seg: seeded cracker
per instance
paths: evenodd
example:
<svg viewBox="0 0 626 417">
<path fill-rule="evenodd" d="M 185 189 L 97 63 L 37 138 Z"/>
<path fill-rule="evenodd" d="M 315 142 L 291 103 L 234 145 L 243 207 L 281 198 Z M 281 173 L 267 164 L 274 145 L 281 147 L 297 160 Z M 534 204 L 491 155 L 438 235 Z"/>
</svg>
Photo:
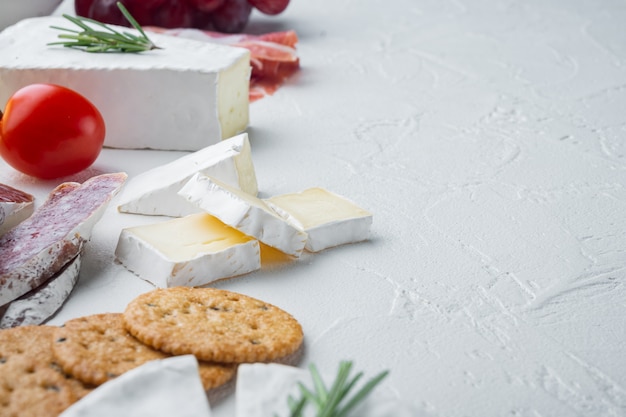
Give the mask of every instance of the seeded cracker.
<svg viewBox="0 0 626 417">
<path fill-rule="evenodd" d="M 149 361 L 167 358 L 168 354 L 158 351 L 142 343 L 129 334 L 123 326 L 122 315 L 118 313 L 108 313 L 81 317 L 70 320 L 56 330 L 54 335 L 53 352 L 64 371 L 84 382 L 99 385 Z M 225 383 L 233 377 L 236 370 L 235 366 L 199 362 L 199 372 L 205 390 L 212 389 Z"/>
<path fill-rule="evenodd" d="M 124 323 L 129 332 L 144 343 L 163 351 L 176 355 L 193 354 L 199 359 L 226 363 L 261 362 L 273 361 L 291 355 L 299 349 L 303 340 L 303 333 L 300 324 L 288 313 L 268 303 L 240 294 L 213 288 L 172 287 L 164 289 L 157 289 L 139 296 L 129 303 L 124 313 Z"/>
<path fill-rule="evenodd" d="M 51 326 L 23 326 L 0 331 L 0 415 L 8 417 L 55 417 L 72 404 L 91 391 L 78 381 L 62 373 L 51 352 L 51 344 L 55 328 Z"/>
</svg>

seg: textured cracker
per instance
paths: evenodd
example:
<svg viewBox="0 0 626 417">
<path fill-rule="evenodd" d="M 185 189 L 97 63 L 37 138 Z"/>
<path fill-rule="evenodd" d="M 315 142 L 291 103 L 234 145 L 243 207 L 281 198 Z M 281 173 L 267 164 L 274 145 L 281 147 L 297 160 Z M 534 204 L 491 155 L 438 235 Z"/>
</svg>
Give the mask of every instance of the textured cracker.
<svg viewBox="0 0 626 417">
<path fill-rule="evenodd" d="M 299 348 L 303 340 L 303 333 L 300 324 L 288 313 L 268 303 L 240 294 L 224 290 L 209 288 L 174 287 L 163 289 L 157 289 L 139 296 L 129 303 L 124 313 L 124 323 L 129 332 L 144 343 L 171 354 L 193 354 L 199 359 L 224 363 L 263 362 L 276 360 L 291 354 Z"/>
<path fill-rule="evenodd" d="M 53 352 L 64 371 L 85 383 L 99 385 L 149 361 L 167 358 L 168 354 L 158 351 L 142 343 L 129 334 L 123 326 L 122 315 L 118 313 L 109 313 L 80 317 L 66 322 L 63 327 L 57 328 L 54 335 Z M 200 374 L 205 389 L 211 389 L 228 381 L 235 374 L 235 367 L 231 366 L 199 362 Z"/>
<path fill-rule="evenodd" d="M 0 415 L 8 417 L 37 417 L 56 416 L 72 404 L 88 393 L 90 389 L 85 387 L 78 381 L 62 373 L 51 352 L 51 343 L 55 328 L 51 326 L 25 326 L 0 330 Z"/>
</svg>

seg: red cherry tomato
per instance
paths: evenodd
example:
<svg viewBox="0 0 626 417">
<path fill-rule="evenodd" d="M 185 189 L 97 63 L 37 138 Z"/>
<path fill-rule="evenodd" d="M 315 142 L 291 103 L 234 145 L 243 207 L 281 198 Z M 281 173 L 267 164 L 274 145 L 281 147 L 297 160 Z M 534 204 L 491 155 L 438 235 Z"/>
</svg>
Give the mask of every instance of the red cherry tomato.
<svg viewBox="0 0 626 417">
<path fill-rule="evenodd" d="M 4 114 L 0 113 L 0 154 L 9 165 L 26 174 L 43 179 L 51 179 L 73 174 L 81 171 L 90 166 L 97 158 L 102 148 L 105 135 L 105 123 L 100 113 L 94 105 L 83 96 L 72 90 L 61 86 L 49 84 L 32 84 L 21 89 L 11 96 L 5 108 Z"/>
</svg>

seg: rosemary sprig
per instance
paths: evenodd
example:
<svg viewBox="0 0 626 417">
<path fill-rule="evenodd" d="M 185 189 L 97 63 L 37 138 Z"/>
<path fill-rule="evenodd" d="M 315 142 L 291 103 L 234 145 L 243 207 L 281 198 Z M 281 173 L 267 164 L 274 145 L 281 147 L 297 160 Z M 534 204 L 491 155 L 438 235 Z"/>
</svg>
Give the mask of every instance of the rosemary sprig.
<svg viewBox="0 0 626 417">
<path fill-rule="evenodd" d="M 388 375 L 388 371 L 384 371 L 379 374 L 370 380 L 358 390 L 356 394 L 349 398 L 350 391 L 354 388 L 363 375 L 362 371 L 350 379 L 350 374 L 353 364 L 351 361 L 341 361 L 336 378 L 330 388 L 326 387 L 317 369 L 313 363 L 309 367 L 313 382 L 313 390 L 308 389 L 303 383 L 298 384 L 301 396 L 297 401 L 293 396 L 289 396 L 288 403 L 290 409 L 290 413 L 289 417 L 303 417 L 304 410 L 308 404 L 313 404 L 316 409 L 315 417 L 347 417 L 349 412 L 365 399 L 375 387 L 379 383 Z"/>
<path fill-rule="evenodd" d="M 51 28 L 66 32 L 57 36 L 63 41 L 50 43 L 47 45 L 61 45 L 65 47 L 81 49 L 87 52 L 97 53 L 104 52 L 119 52 L 136 53 L 160 48 L 151 41 L 138 23 L 120 1 L 116 3 L 118 7 L 124 16 L 134 28 L 138 30 L 141 36 L 137 36 L 128 32 L 119 32 L 108 25 L 89 18 L 78 16 L 74 17 L 66 14 L 62 16 L 83 30 L 78 30 L 55 26 L 51 26 Z M 96 25 L 96 29 L 89 25 Z"/>
</svg>

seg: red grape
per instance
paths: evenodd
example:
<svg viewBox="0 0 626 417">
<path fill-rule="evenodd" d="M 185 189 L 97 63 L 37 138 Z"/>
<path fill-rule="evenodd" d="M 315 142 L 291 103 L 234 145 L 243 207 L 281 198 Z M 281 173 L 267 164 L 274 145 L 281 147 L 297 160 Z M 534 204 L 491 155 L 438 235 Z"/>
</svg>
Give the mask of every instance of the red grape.
<svg viewBox="0 0 626 417">
<path fill-rule="evenodd" d="M 203 12 L 197 9 L 194 13 L 193 28 L 204 30 L 213 30 L 214 28 L 212 24 L 212 13 L 208 12 Z"/>
<path fill-rule="evenodd" d="M 248 21 L 252 8 L 252 7 L 248 2 L 248 0 L 230 0 L 213 12 L 212 19 L 215 30 L 226 33 L 236 33 L 242 31 Z"/>
<path fill-rule="evenodd" d="M 79 16 L 88 17 L 91 6 L 93 2 L 93 0 L 75 0 L 74 9 L 75 9 L 75 13 Z"/>
<path fill-rule="evenodd" d="M 265 14 L 271 15 L 275 15 L 280 13 L 284 11 L 287 7 L 289 3 L 289 0 L 248 0 L 250 4 L 256 8 L 261 12 Z"/>
<path fill-rule="evenodd" d="M 253 8 L 257 8 L 260 12 L 270 15 L 275 15 L 284 11 L 289 4 L 289 0 L 119 0 L 125 5 L 140 25 L 151 26 L 158 26 L 166 28 L 187 27 L 193 27 L 208 30 L 214 30 L 226 33 L 235 33 L 240 32 L 245 28 Z M 74 0 L 74 8 L 77 15 L 91 18 L 105 23 L 131 26 L 117 6 L 117 0 Z"/>
<path fill-rule="evenodd" d="M 211 12 L 217 9 L 224 4 L 224 2 L 229 0 L 186 0 L 189 4 L 198 10 L 204 12 Z"/>
<path fill-rule="evenodd" d="M 103 23 L 120 25 L 125 26 L 129 26 L 130 24 L 121 12 L 117 5 L 117 0 L 99 0 L 92 3 L 88 13 L 88 17 Z"/>
<path fill-rule="evenodd" d="M 179 28 L 192 27 L 194 11 L 188 3 L 178 0 L 165 0 L 164 4 L 153 12 L 152 17 L 152 23 L 149 25 L 167 28 Z"/>
<path fill-rule="evenodd" d="M 162 6 L 165 0 L 128 0 L 124 3 L 129 3 L 133 9 L 137 9 L 156 10 L 157 8 Z"/>
</svg>

